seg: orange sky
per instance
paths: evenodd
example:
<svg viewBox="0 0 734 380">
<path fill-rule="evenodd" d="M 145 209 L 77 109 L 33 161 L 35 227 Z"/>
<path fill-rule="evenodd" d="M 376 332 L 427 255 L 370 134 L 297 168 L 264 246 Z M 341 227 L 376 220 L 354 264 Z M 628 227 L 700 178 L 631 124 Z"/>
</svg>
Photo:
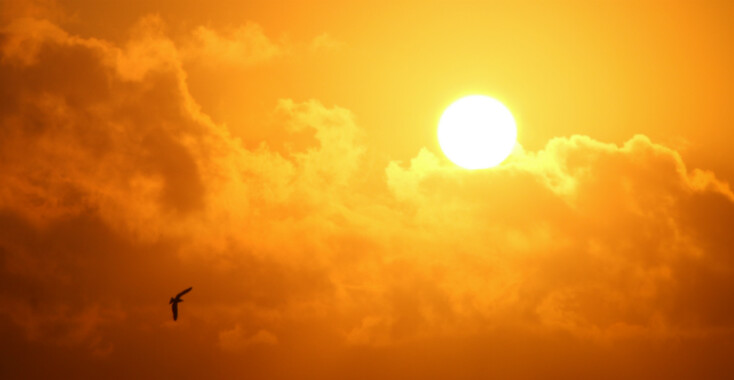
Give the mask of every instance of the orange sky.
<svg viewBox="0 0 734 380">
<path fill-rule="evenodd" d="M 734 371 L 734 233 L 733 153 L 734 23 L 734 2 L 547 1 L 322 1 L 185 2 L 168 0 L 123 2 L 10 0 L 0 4 L 0 340 L 0 378 L 252 378 L 256 379 L 721 378 Z M 466 171 L 444 158 L 436 139 L 437 118 L 452 101 L 473 92 L 497 97 L 513 111 L 519 127 L 518 147 L 506 162 L 491 170 Z M 193 285 L 173 323 L 167 299 Z"/>
</svg>

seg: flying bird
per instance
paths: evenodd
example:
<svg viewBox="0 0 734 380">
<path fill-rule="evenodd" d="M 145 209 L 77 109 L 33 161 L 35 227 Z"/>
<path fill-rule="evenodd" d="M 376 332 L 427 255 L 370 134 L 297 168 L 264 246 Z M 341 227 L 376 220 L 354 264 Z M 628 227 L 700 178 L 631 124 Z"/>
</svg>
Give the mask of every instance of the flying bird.
<svg viewBox="0 0 734 380">
<path fill-rule="evenodd" d="M 174 321 L 177 320 L 178 312 L 178 303 L 184 301 L 180 298 L 187 293 L 192 290 L 192 287 L 188 287 L 190 288 L 184 290 L 181 292 L 177 294 L 175 298 L 171 297 L 169 304 L 173 305 L 172 306 L 173 316 Z"/>
</svg>

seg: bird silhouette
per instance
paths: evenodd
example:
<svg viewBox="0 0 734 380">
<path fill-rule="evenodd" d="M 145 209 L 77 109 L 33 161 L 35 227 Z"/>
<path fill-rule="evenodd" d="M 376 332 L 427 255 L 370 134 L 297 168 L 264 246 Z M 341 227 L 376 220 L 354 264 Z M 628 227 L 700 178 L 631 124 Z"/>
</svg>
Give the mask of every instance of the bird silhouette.
<svg viewBox="0 0 734 380">
<path fill-rule="evenodd" d="M 172 304 L 173 318 L 175 322 L 177 320 L 178 312 L 178 303 L 184 301 L 180 298 L 187 293 L 192 290 L 192 287 L 188 287 L 190 288 L 184 290 L 176 295 L 176 297 L 171 297 L 169 304 Z"/>
</svg>

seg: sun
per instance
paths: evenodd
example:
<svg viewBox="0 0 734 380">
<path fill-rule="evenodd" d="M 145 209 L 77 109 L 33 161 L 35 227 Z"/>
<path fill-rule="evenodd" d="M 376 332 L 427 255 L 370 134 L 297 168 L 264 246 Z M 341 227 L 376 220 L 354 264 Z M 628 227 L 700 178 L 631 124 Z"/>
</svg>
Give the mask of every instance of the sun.
<svg viewBox="0 0 734 380">
<path fill-rule="evenodd" d="M 438 138 L 441 149 L 452 162 L 466 169 L 482 169 L 497 166 L 509 156 L 516 144 L 517 130 L 515 121 L 510 111 L 499 101 L 490 97 L 481 95 L 470 95 L 462 98 L 454 102 L 445 110 L 440 119 L 438 129 Z"/>
</svg>

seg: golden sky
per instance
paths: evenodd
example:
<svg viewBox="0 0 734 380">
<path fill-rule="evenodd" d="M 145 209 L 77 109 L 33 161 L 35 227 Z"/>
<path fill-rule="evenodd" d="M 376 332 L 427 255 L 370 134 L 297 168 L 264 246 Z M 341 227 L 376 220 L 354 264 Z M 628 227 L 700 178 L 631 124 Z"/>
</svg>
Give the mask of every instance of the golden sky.
<svg viewBox="0 0 734 380">
<path fill-rule="evenodd" d="M 136 0 L 127 2 L 7 0 L 0 9 L 0 378 L 166 378 L 331 379 L 722 378 L 734 371 L 734 193 L 729 185 L 734 179 L 734 70 L 734 3 L 729 1 L 222 1 Z M 456 166 L 442 154 L 435 134 L 440 114 L 452 101 L 473 93 L 499 98 L 513 112 L 518 125 L 518 146 L 498 168 L 470 171 Z M 169 297 L 190 286 L 176 323 L 171 319 Z"/>
</svg>

